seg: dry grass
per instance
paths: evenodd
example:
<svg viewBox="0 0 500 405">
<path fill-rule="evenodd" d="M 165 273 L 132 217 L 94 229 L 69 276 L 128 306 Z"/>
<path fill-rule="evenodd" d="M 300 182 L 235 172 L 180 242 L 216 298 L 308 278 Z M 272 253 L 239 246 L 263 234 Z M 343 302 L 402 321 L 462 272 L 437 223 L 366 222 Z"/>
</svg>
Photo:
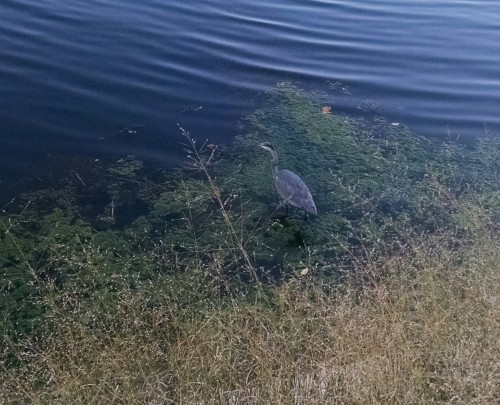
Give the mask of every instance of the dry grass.
<svg viewBox="0 0 500 405">
<path fill-rule="evenodd" d="M 76 303 L 58 310 L 51 332 L 21 345 L 6 344 L 4 350 L 15 352 L 19 366 L 2 367 L 0 383 L 0 403 L 127 404 L 145 403 L 154 404 L 291 404 L 372 403 L 419 404 L 423 403 L 494 404 L 500 396 L 500 250 L 498 242 L 484 230 L 460 247 L 445 247 L 445 241 L 451 237 L 414 238 L 407 252 L 372 260 L 356 270 L 356 277 L 340 290 L 333 290 L 314 281 L 314 275 L 292 280 L 253 300 L 241 298 L 207 307 L 205 311 L 191 313 L 189 308 L 179 308 L 160 298 L 162 287 L 143 285 L 138 289 L 117 294 L 111 316 L 106 316 L 99 305 Z M 359 277 L 373 280 L 363 288 L 359 287 Z"/>
</svg>

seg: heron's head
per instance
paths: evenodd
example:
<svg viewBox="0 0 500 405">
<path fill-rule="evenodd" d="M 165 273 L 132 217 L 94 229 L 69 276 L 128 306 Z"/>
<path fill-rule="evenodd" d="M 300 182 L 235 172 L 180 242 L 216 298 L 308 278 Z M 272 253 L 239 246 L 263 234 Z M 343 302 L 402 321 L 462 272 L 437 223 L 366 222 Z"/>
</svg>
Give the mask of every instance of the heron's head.
<svg viewBox="0 0 500 405">
<path fill-rule="evenodd" d="M 269 142 L 263 142 L 265 143 L 261 143 L 259 146 L 271 152 L 275 151 L 274 150 L 274 149 L 273 145 Z"/>
</svg>

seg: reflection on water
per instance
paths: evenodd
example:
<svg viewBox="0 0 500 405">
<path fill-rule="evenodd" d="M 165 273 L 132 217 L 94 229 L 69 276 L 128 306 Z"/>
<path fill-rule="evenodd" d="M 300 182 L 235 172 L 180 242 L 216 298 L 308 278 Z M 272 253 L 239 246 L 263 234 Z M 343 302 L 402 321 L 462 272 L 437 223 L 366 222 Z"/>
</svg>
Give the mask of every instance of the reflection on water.
<svg viewBox="0 0 500 405">
<path fill-rule="evenodd" d="M 0 171 L 0 180 L 5 184 L 35 174 L 33 162 L 44 164 L 45 155 L 69 149 L 98 157 L 105 152 L 122 154 L 126 150 L 163 167 L 172 166 L 181 158 L 176 125 L 179 121 L 193 133 L 217 143 L 233 139 L 237 132 L 237 121 L 257 105 L 260 92 L 283 80 L 300 81 L 305 88 L 324 88 L 325 82 L 342 83 L 350 89 L 351 97 L 337 90 L 327 91 L 324 97 L 338 111 L 355 113 L 365 100 L 373 100 L 392 121 L 403 122 L 421 134 L 447 136 L 448 126 L 453 136 L 473 137 L 482 134 L 484 124 L 495 134 L 500 126 L 498 111 L 500 92 L 500 3 L 488 1 L 462 2 L 448 0 L 432 1 L 371 0 L 355 1 L 274 1 L 250 0 L 231 2 L 217 0 L 184 2 L 146 1 L 48 1 L 19 0 L 2 2 L 0 34 Z M 130 125 L 144 125 L 148 132 L 136 143 L 107 145 L 96 140 L 113 134 Z"/>
</svg>

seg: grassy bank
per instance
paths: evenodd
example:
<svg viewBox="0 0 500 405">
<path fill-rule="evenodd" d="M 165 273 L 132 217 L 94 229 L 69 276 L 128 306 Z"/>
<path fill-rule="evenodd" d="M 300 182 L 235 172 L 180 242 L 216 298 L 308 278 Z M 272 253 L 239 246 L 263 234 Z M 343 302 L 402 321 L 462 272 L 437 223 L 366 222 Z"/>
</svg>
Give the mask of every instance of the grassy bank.
<svg viewBox="0 0 500 405">
<path fill-rule="evenodd" d="M 270 93 L 264 106 L 245 119 L 246 128 L 232 149 L 198 144 L 183 130 L 191 169 L 152 177 L 144 173 L 141 163 L 129 156 L 107 167 L 89 161 L 49 188 L 25 194 L 5 208 L 0 225 L 1 310 L 0 403 L 176 403 L 181 404 L 464 403 L 494 403 L 500 395 L 500 197 L 498 186 L 500 149 L 496 141 L 487 138 L 474 145 L 434 144 L 374 115 L 355 120 L 342 115 L 322 113 L 317 98 L 285 83 Z M 304 222 L 301 215 L 283 216 L 272 187 L 269 160 L 255 145 L 262 140 L 272 140 L 286 166 L 300 173 L 313 192 L 320 216 Z"/>
<path fill-rule="evenodd" d="M 500 305 L 500 242 L 481 229 L 479 235 L 462 246 L 446 247 L 457 235 L 445 234 L 427 238 L 414 237 L 411 247 L 404 253 L 375 259 L 357 268 L 353 280 L 338 288 L 315 282 L 314 273 L 248 297 L 219 298 L 215 295 L 192 297 L 192 302 L 183 302 L 190 290 L 195 296 L 203 286 L 186 275 L 176 280 L 158 279 L 142 283 L 134 289 L 120 288 L 113 297 L 92 297 L 91 301 L 70 297 L 46 297 L 60 302 L 44 302 L 58 308 L 50 320 L 50 328 L 40 336 L 5 346 L 3 355 L 14 356 L 15 365 L 3 364 L 0 394 L 3 403 L 214 403 L 268 403 L 279 404 L 302 403 L 495 403 L 500 393 Z M 369 280 L 362 289 L 359 284 L 360 279 Z"/>
</svg>

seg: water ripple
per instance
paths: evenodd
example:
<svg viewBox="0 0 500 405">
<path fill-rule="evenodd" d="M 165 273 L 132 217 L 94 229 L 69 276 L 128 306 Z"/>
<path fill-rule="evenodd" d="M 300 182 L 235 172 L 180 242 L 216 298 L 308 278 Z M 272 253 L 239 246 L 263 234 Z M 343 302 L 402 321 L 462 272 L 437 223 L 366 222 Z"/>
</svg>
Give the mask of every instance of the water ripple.
<svg viewBox="0 0 500 405">
<path fill-rule="evenodd" d="M 130 124 L 144 124 L 149 131 L 139 137 L 130 152 L 139 152 L 159 164 L 179 161 L 177 122 L 181 122 L 195 134 L 218 141 L 230 140 L 235 134 L 238 118 L 252 110 L 257 94 L 283 80 L 300 81 L 309 87 L 326 88 L 326 80 L 345 82 L 353 92 L 350 100 L 332 94 L 337 108 L 348 108 L 367 99 L 375 100 L 389 117 L 408 124 L 417 132 L 445 137 L 450 126 L 468 138 L 480 134 L 485 124 L 493 131 L 500 131 L 500 2 L 493 1 L 341 0 L 244 0 L 236 2 L 217 0 L 195 0 L 188 2 L 167 2 L 160 0 L 68 0 L 62 3 L 51 0 L 7 0 L 2 3 L 2 23 L 0 27 L 0 114 L 1 170 L 5 172 L 29 165 L 29 159 L 70 146 L 77 149 L 91 141 L 107 136 Z M 104 146 L 96 141 L 90 149 L 97 154 Z"/>
</svg>

